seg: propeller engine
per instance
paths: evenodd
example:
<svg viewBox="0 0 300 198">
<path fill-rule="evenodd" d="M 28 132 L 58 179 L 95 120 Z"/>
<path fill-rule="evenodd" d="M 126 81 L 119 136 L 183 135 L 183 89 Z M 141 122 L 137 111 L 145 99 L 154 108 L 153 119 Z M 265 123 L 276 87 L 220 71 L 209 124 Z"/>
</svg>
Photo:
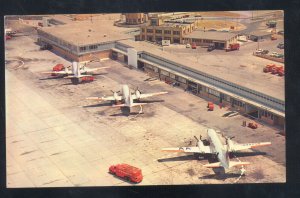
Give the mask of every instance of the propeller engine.
<svg viewBox="0 0 300 198">
<path fill-rule="evenodd" d="M 138 88 L 138 86 L 135 90 L 135 94 L 137 99 L 140 99 L 141 93 L 141 92 Z"/>
<path fill-rule="evenodd" d="M 114 92 L 116 91 L 111 90 L 111 91 L 113 94 L 114 99 L 117 100 L 117 99 L 119 95 L 117 94 L 121 92 L 120 91 Z"/>
</svg>

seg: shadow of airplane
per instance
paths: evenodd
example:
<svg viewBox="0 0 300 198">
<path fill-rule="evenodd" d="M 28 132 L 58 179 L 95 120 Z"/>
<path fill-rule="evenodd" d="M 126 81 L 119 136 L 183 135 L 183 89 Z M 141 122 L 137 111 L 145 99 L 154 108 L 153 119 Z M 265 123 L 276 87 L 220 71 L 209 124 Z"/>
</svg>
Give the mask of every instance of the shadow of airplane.
<svg viewBox="0 0 300 198">
<path fill-rule="evenodd" d="M 154 103 L 158 102 L 156 103 L 161 102 L 165 102 L 165 100 L 152 100 L 148 101 L 150 100 L 146 101 L 139 100 L 139 102 L 144 103 Z"/>
<path fill-rule="evenodd" d="M 221 173 L 217 173 L 215 174 L 206 175 L 198 178 L 201 179 L 210 179 L 225 180 L 231 178 L 237 178 L 241 176 L 241 174 L 237 173 L 225 173 L 219 174 Z"/>
<path fill-rule="evenodd" d="M 60 80 L 65 79 L 63 77 L 65 76 L 50 76 L 52 77 L 40 78 L 38 79 L 41 80 L 47 80 L 60 79 Z"/>
<path fill-rule="evenodd" d="M 156 160 L 159 162 L 167 162 L 180 161 L 195 160 L 203 160 L 206 158 L 200 159 L 199 159 L 193 155 L 186 155 L 182 156 L 179 156 L 167 158 L 163 158 Z"/>
<path fill-rule="evenodd" d="M 260 155 L 267 155 L 267 153 L 265 152 L 255 151 L 253 152 L 238 152 L 231 154 L 230 153 L 230 158 L 241 157 L 255 156 Z"/>
<path fill-rule="evenodd" d="M 98 107 L 109 106 L 111 106 L 111 103 L 96 103 L 98 104 L 89 105 L 81 106 L 84 108 Z"/>
<path fill-rule="evenodd" d="M 127 116 L 128 117 L 129 116 L 141 114 L 145 114 L 144 113 L 132 112 L 127 113 L 129 112 L 120 112 L 122 113 L 112 114 L 109 116 L 115 116 L 113 117 L 120 116 Z"/>
</svg>

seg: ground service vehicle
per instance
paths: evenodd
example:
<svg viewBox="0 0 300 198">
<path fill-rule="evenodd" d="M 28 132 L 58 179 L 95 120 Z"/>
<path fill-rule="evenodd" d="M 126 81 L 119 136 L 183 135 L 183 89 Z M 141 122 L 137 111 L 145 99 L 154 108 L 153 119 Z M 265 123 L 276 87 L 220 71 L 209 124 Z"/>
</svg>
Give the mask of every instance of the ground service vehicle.
<svg viewBox="0 0 300 198">
<path fill-rule="evenodd" d="M 266 65 L 263 69 L 263 72 L 268 73 L 266 72 L 271 72 L 274 67 L 276 67 L 276 65 L 274 64 L 270 64 Z"/>
<path fill-rule="evenodd" d="M 256 123 L 252 122 L 251 121 L 248 125 L 248 127 L 253 129 L 257 129 L 258 125 Z"/>
<path fill-rule="evenodd" d="M 6 35 L 5 38 L 5 40 L 10 40 L 12 37 L 8 35 Z"/>
<path fill-rule="evenodd" d="M 52 48 L 52 46 L 48 44 L 45 44 L 41 46 L 40 49 L 41 50 L 51 50 Z"/>
<path fill-rule="evenodd" d="M 235 50 L 239 50 L 240 46 L 240 44 L 238 43 L 232 43 L 234 44 L 229 44 L 229 47 L 225 49 L 226 51 L 226 52 Z"/>
<path fill-rule="evenodd" d="M 283 43 L 279 43 L 277 46 L 277 48 L 282 49 L 284 49 L 284 44 Z"/>
<path fill-rule="evenodd" d="M 141 182 L 143 178 L 141 169 L 138 168 L 127 164 L 116 164 L 118 165 L 113 165 L 109 167 L 109 173 L 113 174 L 119 177 L 132 182 L 137 183 Z"/>
<path fill-rule="evenodd" d="M 271 36 L 271 40 L 277 40 L 277 37 L 273 35 Z"/>
<path fill-rule="evenodd" d="M 274 74 L 278 74 L 279 71 L 283 69 L 283 66 L 276 66 L 272 68 L 271 73 Z"/>
<path fill-rule="evenodd" d="M 192 49 L 196 49 L 197 47 L 196 48 L 196 43 L 192 43 Z"/>
<path fill-rule="evenodd" d="M 285 72 L 284 73 L 284 68 L 278 70 L 278 75 L 280 76 L 284 76 Z"/>
<path fill-rule="evenodd" d="M 65 68 L 63 64 L 58 64 L 53 67 L 53 71 L 61 71 L 65 69 Z"/>
<path fill-rule="evenodd" d="M 277 22 L 275 21 L 269 21 L 265 24 L 270 28 L 275 28 L 277 24 Z"/>
</svg>

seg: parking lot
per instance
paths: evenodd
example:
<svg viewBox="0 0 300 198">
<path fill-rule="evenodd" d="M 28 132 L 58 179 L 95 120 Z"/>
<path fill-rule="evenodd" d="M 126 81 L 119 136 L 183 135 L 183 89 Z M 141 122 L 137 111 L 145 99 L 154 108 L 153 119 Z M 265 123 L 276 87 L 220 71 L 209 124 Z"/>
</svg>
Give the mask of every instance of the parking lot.
<svg viewBox="0 0 300 198">
<path fill-rule="evenodd" d="M 146 185 L 228 183 L 285 182 L 285 137 L 278 134 L 277 129 L 260 124 L 256 130 L 241 126 L 244 120 L 250 122 L 251 120 L 240 115 L 228 119 L 221 116 L 229 110 L 216 107 L 212 113 L 206 110 L 207 101 L 157 80 L 151 81 L 144 81 L 149 78 L 144 72 L 131 70 L 121 63 L 109 60 L 103 62 L 90 64 L 90 67 L 108 66 L 111 68 L 100 70 L 94 82 L 77 85 L 72 85 L 68 79 L 49 79 L 40 72 L 50 70 L 56 63 L 71 64 L 65 60 L 49 51 L 39 51 L 39 48 L 30 37 L 23 36 L 6 42 L 6 86 L 7 116 L 6 146 L 7 150 L 7 187 L 105 186 L 110 185 L 135 185 L 108 174 L 108 167 L 113 164 L 120 163 L 128 163 L 143 169 L 144 180 L 138 185 Z M 252 163 L 247 169 L 246 176 L 241 178 L 235 174 L 224 177 L 216 176 L 212 170 L 201 166 L 208 163 L 207 159 L 197 160 L 191 156 L 175 154 L 166 154 L 159 150 L 164 147 L 173 147 L 188 146 L 190 142 L 195 145 L 193 135 L 206 137 L 206 128 L 213 128 L 221 131 L 228 136 L 236 136 L 235 141 L 241 143 L 267 141 L 272 141 L 272 146 L 259 149 L 267 154 L 240 158 L 241 161 L 248 161 Z M 111 90 L 118 91 L 121 84 L 128 84 L 133 89 L 137 87 L 144 93 L 160 91 L 169 91 L 167 95 L 159 96 L 146 100 L 149 104 L 145 105 L 143 114 L 137 114 L 139 109 L 134 108 L 132 114 L 128 116 L 124 115 L 120 109 L 112 108 L 107 103 L 101 104 L 85 100 L 86 97 L 95 96 L 112 95 Z M 209 60 L 209 56 L 203 54 L 200 61 Z M 213 51 L 218 58 L 223 52 Z M 242 48 L 240 51 L 231 53 L 242 53 Z"/>
</svg>

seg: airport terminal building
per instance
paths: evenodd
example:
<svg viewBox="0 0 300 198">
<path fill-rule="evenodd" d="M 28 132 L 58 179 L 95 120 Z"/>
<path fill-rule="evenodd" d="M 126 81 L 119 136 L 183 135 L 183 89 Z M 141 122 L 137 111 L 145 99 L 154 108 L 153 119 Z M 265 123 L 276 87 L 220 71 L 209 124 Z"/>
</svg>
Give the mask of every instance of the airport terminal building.
<svg viewBox="0 0 300 198">
<path fill-rule="evenodd" d="M 100 34 L 93 29 L 87 29 L 86 41 L 82 43 L 82 34 L 74 34 L 72 38 L 62 39 L 55 29 L 55 33 L 43 28 L 43 30 L 38 30 L 39 42 L 50 43 L 54 50 L 71 61 L 83 61 L 106 58 L 110 58 L 124 63 L 125 64 L 145 72 L 150 76 L 157 78 L 169 84 L 175 84 L 183 89 L 203 98 L 228 107 L 241 113 L 249 115 L 268 124 L 285 127 L 285 105 L 284 92 L 279 94 L 276 90 L 264 90 L 257 86 L 251 86 L 251 83 L 247 83 L 247 86 L 243 85 L 222 73 L 211 72 L 211 68 L 179 57 L 173 54 L 163 51 L 154 45 L 143 41 L 135 41 L 127 35 L 121 35 L 115 32 L 110 35 Z M 226 40 L 233 41 L 236 39 L 235 35 L 229 35 L 227 38 L 217 40 L 224 43 L 226 47 Z"/>
</svg>

